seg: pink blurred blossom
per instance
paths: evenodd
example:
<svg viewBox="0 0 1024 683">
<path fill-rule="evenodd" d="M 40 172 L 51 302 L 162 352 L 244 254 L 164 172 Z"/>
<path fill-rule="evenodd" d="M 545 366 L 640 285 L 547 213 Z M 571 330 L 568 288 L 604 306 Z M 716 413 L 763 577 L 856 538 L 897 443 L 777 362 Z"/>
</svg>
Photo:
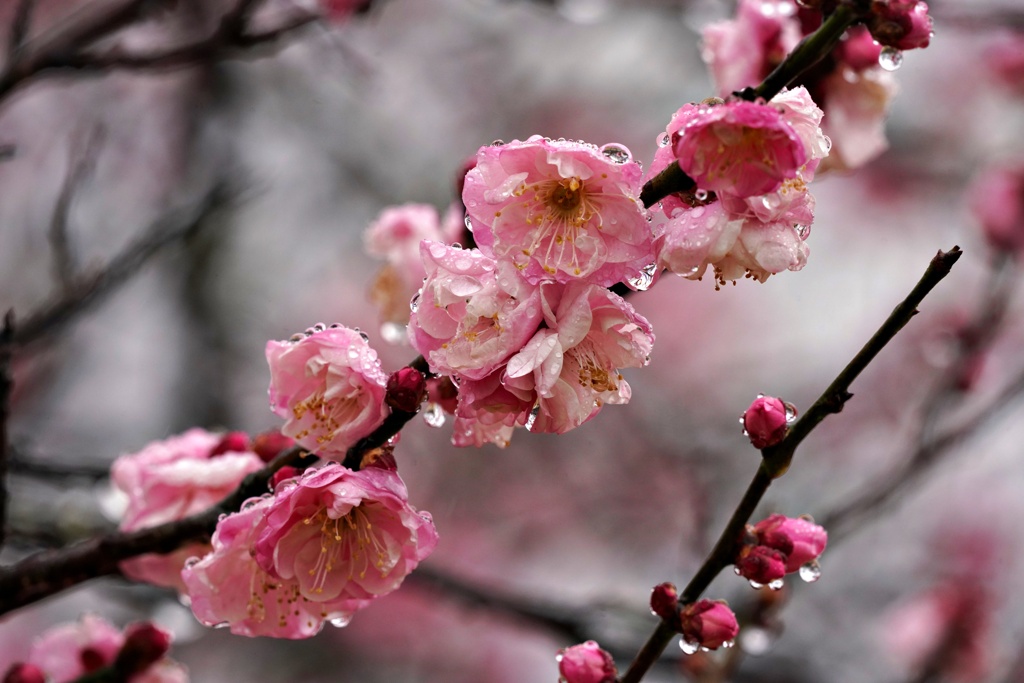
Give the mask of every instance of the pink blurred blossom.
<svg viewBox="0 0 1024 683">
<path fill-rule="evenodd" d="M 787 430 L 788 422 L 786 405 L 779 398 L 767 396 L 760 396 L 754 401 L 743 415 L 742 420 L 744 428 L 754 448 L 762 449 L 775 445 L 783 439 Z"/>
<path fill-rule="evenodd" d="M 276 580 L 297 585 L 298 594 L 312 602 L 327 603 L 345 600 L 366 602 L 395 590 L 415 567 L 432 552 L 437 542 L 437 534 L 429 515 L 418 512 L 409 505 L 405 486 L 396 471 L 373 467 L 354 472 L 332 462 L 319 469 L 308 471 L 291 486 L 284 487 L 275 494 L 258 529 L 254 548 L 257 565 Z"/>
<path fill-rule="evenodd" d="M 617 676 L 617 670 L 612 657 L 609 653 L 601 648 L 597 642 L 591 640 L 562 650 L 558 654 L 559 672 L 564 683 L 614 683 Z"/>
<path fill-rule="evenodd" d="M 225 437 L 196 428 L 175 437 L 150 444 L 136 454 L 120 456 L 112 465 L 111 475 L 114 485 L 128 495 L 128 506 L 120 525 L 121 530 L 131 531 L 170 522 L 204 510 L 216 504 L 235 489 L 246 475 L 261 468 L 264 460 L 246 448 L 237 435 Z M 135 580 L 185 590 L 180 578 L 181 568 L 188 557 L 205 553 L 209 546 L 205 544 L 190 544 L 166 555 L 148 554 L 123 561 L 120 566 L 125 575 Z M 240 451 L 226 450 L 240 446 Z"/>
<path fill-rule="evenodd" d="M 703 29 L 703 58 L 710 68 L 720 95 L 724 97 L 735 91 L 757 84 L 773 70 L 797 44 L 801 37 L 800 23 L 797 17 L 797 5 L 791 0 L 741 0 L 737 6 L 736 18 L 711 24 Z"/>
<path fill-rule="evenodd" d="M 725 602 L 702 599 L 690 604 L 683 608 L 680 614 L 683 638 L 688 642 L 697 644 L 705 648 L 713 650 L 733 641 L 739 632 L 739 627 L 735 615 Z"/>
<path fill-rule="evenodd" d="M 270 369 L 270 399 L 272 410 L 287 420 L 281 431 L 302 446 L 326 458 L 343 458 L 348 448 L 379 426 L 389 412 L 384 400 L 387 376 L 383 371 L 376 353 L 358 331 L 342 326 L 316 329 L 294 341 L 271 341 L 267 343 L 266 354 Z"/>
<path fill-rule="evenodd" d="M 366 602 L 342 596 L 332 600 L 312 599 L 303 595 L 297 580 L 285 581 L 271 576 L 258 565 L 254 556 L 255 537 L 273 500 L 268 497 L 247 501 L 240 512 L 229 515 L 220 521 L 212 539 L 212 551 L 200 560 L 187 564 L 181 574 L 191 601 L 191 609 L 198 620 L 208 626 L 227 624 L 233 634 L 253 637 L 260 636 L 294 639 L 308 638 L 318 633 L 326 620 L 345 625 Z"/>
<path fill-rule="evenodd" d="M 438 242 L 424 242 L 421 251 L 427 274 L 416 310 L 410 320 L 411 343 L 427 360 L 433 372 L 458 375 L 463 378 L 478 380 L 491 373 L 521 348 L 536 330 L 542 316 L 538 288 L 522 279 L 511 264 L 497 262 L 477 250 L 448 247 Z"/>
<path fill-rule="evenodd" d="M 877 67 L 860 71 L 842 66 L 824 79 L 822 87 L 825 93 L 824 107 L 826 115 L 823 127 L 833 144 L 831 154 L 825 163 L 830 169 L 847 170 L 858 168 L 879 155 L 889 147 L 885 134 L 885 122 L 891 102 L 898 89 L 893 75 Z"/>
<path fill-rule="evenodd" d="M 577 280 L 607 286 L 638 276 L 641 269 L 653 261 L 650 230 L 638 198 L 642 170 L 623 147 L 609 144 L 601 148 L 579 142 L 557 141 L 535 136 L 528 139 L 479 149 L 476 166 L 466 174 L 463 199 L 474 228 L 474 238 L 483 253 L 514 264 L 531 284 L 552 278 L 562 283 Z"/>
<path fill-rule="evenodd" d="M 1019 96 L 1024 96 L 1024 33 L 1016 32 L 1003 37 L 995 39 L 986 49 L 984 53 L 984 61 L 989 71 L 1000 84 Z"/>
<path fill-rule="evenodd" d="M 1024 164 L 1018 165 L 996 165 L 985 168 L 976 178 L 969 189 L 970 207 L 986 238 L 993 247 L 999 250 L 1018 255 L 1024 252 Z"/>
<path fill-rule="evenodd" d="M 873 38 L 882 45 L 904 50 L 928 47 L 932 33 L 932 20 L 928 12 L 928 4 L 922 0 L 874 0 L 871 4 L 871 13 L 866 23 Z"/>
</svg>

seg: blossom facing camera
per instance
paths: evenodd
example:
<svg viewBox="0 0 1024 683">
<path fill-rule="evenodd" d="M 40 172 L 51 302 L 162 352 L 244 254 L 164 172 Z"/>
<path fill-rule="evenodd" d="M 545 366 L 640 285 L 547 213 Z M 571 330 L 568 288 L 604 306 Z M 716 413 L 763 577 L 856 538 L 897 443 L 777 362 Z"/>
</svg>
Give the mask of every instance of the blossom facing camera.
<svg viewBox="0 0 1024 683">
<path fill-rule="evenodd" d="M 784 402 L 776 397 L 764 396 L 759 396 L 750 406 L 743 415 L 741 419 L 745 433 L 754 447 L 764 449 L 777 444 L 784 438 L 787 431 L 791 413 Z"/>
<path fill-rule="evenodd" d="M 483 147 L 478 151 L 476 166 L 466 174 L 463 197 L 478 246 L 484 254 L 514 265 L 532 285 L 551 278 L 562 283 L 578 280 L 606 287 L 639 276 L 641 269 L 653 261 L 651 235 L 639 197 L 642 169 L 623 146 L 609 145 L 600 148 L 588 144 L 533 136 L 527 140 Z"/>
<path fill-rule="evenodd" d="M 735 615 L 725 602 L 702 599 L 688 605 L 680 612 L 682 631 L 684 641 L 711 650 L 730 645 L 739 632 L 739 626 Z"/>
<path fill-rule="evenodd" d="M 237 433 L 222 436 L 197 428 L 159 442 L 153 442 L 137 453 L 119 457 L 111 466 L 111 478 L 115 486 L 128 495 L 128 505 L 120 524 L 121 531 L 133 531 L 180 519 L 215 505 L 236 488 L 247 474 L 259 470 L 263 465 L 263 459 L 246 448 L 247 440 Z M 207 552 L 208 544 L 193 543 L 166 555 L 146 554 L 123 561 L 119 567 L 131 579 L 185 591 L 179 575 L 186 559 Z"/>
<path fill-rule="evenodd" d="M 597 642 L 591 640 L 562 650 L 558 653 L 557 658 L 562 683 L 614 683 L 617 676 L 617 671 L 612 655 L 601 648 Z"/>
<path fill-rule="evenodd" d="M 389 412 L 384 400 L 387 379 L 376 353 L 360 332 L 346 327 L 318 325 L 288 341 L 269 341 L 265 349 L 271 376 L 269 393 L 272 410 L 287 421 L 281 431 L 300 445 L 325 458 L 344 458 L 346 451 L 360 439 L 368 435 L 381 424 Z"/>
</svg>

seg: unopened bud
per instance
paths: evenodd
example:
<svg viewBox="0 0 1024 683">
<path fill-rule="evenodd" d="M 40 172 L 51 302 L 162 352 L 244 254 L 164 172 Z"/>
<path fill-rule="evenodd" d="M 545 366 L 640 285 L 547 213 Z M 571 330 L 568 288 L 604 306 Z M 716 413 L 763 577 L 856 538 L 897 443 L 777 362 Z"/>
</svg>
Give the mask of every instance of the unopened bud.
<svg viewBox="0 0 1024 683">
<path fill-rule="evenodd" d="M 789 573 L 798 571 L 802 565 L 817 559 L 823 552 L 827 544 L 827 531 L 807 518 L 789 518 L 779 514 L 774 514 L 754 526 L 754 531 L 761 544 L 780 551 L 786 556 L 785 571 Z"/>
<path fill-rule="evenodd" d="M 866 23 L 874 39 L 882 45 L 902 50 L 928 47 L 932 33 L 932 20 L 928 13 L 928 6 L 923 0 L 873 0 L 871 7 L 871 14 Z"/>
<path fill-rule="evenodd" d="M 252 449 L 264 462 L 270 462 L 281 453 L 288 449 L 292 448 L 295 444 L 294 440 L 284 435 L 279 430 L 272 430 L 258 434 L 253 440 Z"/>
<path fill-rule="evenodd" d="M 777 444 L 785 437 L 791 412 L 787 412 L 787 405 L 781 400 L 775 397 L 765 396 L 759 396 L 750 406 L 744 414 L 742 420 L 745 433 L 756 448 L 763 449 Z"/>
<path fill-rule="evenodd" d="M 291 466 L 285 466 L 275 472 L 270 481 L 270 486 L 271 490 L 276 490 L 279 484 L 284 481 L 295 477 L 301 474 L 301 470 Z"/>
<path fill-rule="evenodd" d="M 561 650 L 558 654 L 559 671 L 565 683 L 614 683 L 617 676 L 617 670 L 611 655 L 600 647 L 596 642 L 592 640 Z"/>
<path fill-rule="evenodd" d="M 247 433 L 239 431 L 234 431 L 224 435 L 211 451 L 209 457 L 212 458 L 227 453 L 244 453 L 249 451 L 250 445 L 250 440 Z"/>
<path fill-rule="evenodd" d="M 422 373 L 414 368 L 408 367 L 403 367 L 389 376 L 386 387 L 385 403 L 394 409 L 409 413 L 415 413 L 425 398 L 427 393 L 426 382 Z"/>
<path fill-rule="evenodd" d="M 743 547 L 735 563 L 737 574 L 757 584 L 768 584 L 783 578 L 787 570 L 787 556 L 777 549 L 762 545 L 749 545 Z"/>
<path fill-rule="evenodd" d="M 674 629 L 678 631 L 680 628 L 678 596 L 678 591 L 674 584 L 667 582 L 655 586 L 652 592 L 650 603 L 652 611 Z"/>
<path fill-rule="evenodd" d="M 125 641 L 114 662 L 114 668 L 125 675 L 130 676 L 143 672 L 163 657 L 169 649 L 172 635 L 152 624 L 147 622 L 130 625 L 125 632 Z"/>
<path fill-rule="evenodd" d="M 682 633 L 685 641 L 713 650 L 733 641 L 739 632 L 739 626 L 735 615 L 725 602 L 702 599 L 685 607 L 680 614 L 682 625 Z"/>
<path fill-rule="evenodd" d="M 46 679 L 42 670 L 32 664 L 22 663 L 18 663 L 11 666 L 3 678 L 2 683 L 45 683 Z"/>
</svg>

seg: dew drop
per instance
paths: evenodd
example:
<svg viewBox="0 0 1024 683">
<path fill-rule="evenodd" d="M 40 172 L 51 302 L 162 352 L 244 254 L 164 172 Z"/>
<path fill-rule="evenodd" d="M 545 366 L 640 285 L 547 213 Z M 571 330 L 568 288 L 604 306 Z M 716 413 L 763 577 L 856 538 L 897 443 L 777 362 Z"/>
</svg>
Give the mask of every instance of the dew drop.
<svg viewBox="0 0 1024 683">
<path fill-rule="evenodd" d="M 417 292 L 412 298 L 409 305 L 411 313 L 416 313 L 419 307 L 421 292 Z"/>
<path fill-rule="evenodd" d="M 446 418 L 445 414 L 441 406 L 437 403 L 432 402 L 427 404 L 423 412 L 423 421 L 429 426 L 435 428 L 440 428 L 445 424 Z"/>
<path fill-rule="evenodd" d="M 699 642 L 687 641 L 684 637 L 680 641 L 680 648 L 684 654 L 691 655 L 696 653 L 700 648 Z"/>
<path fill-rule="evenodd" d="M 821 569 L 816 559 L 801 566 L 799 570 L 800 579 L 808 583 L 813 583 L 819 580 L 821 573 Z"/>
<path fill-rule="evenodd" d="M 211 628 L 218 629 L 222 629 L 230 627 L 230 623 L 226 621 L 215 624 L 211 626 L 213 627 Z"/>
<path fill-rule="evenodd" d="M 464 219 L 464 223 L 465 227 L 468 232 L 473 233 L 474 228 L 470 216 L 467 214 Z"/>
<path fill-rule="evenodd" d="M 351 618 L 336 618 L 334 619 L 330 619 L 328 622 L 330 625 L 336 628 L 342 628 L 346 626 L 351 622 Z"/>
<path fill-rule="evenodd" d="M 786 420 L 786 424 L 792 424 L 796 421 L 797 415 L 797 411 L 796 407 L 792 404 L 784 401 Z"/>
<path fill-rule="evenodd" d="M 884 70 L 892 72 L 900 68 L 903 61 L 903 55 L 901 51 L 891 46 L 886 46 L 882 48 L 879 57 L 879 64 Z"/>
<path fill-rule="evenodd" d="M 795 223 L 794 228 L 798 236 L 802 240 L 806 240 L 810 233 L 810 225 L 796 224 Z"/>
<path fill-rule="evenodd" d="M 768 588 L 774 591 L 781 590 L 784 586 L 784 580 L 781 578 L 772 581 L 767 584 Z"/>
<path fill-rule="evenodd" d="M 197 556 L 192 556 L 185 560 L 184 564 L 184 568 L 189 569 L 198 563 L 199 563 L 201 558 Z"/>
<path fill-rule="evenodd" d="M 727 649 L 732 648 L 735 644 L 735 640 L 726 640 L 728 641 L 724 641 L 721 645 L 722 648 Z"/>
<path fill-rule="evenodd" d="M 637 277 L 628 279 L 628 283 L 635 291 L 645 291 L 649 289 L 654 282 L 657 271 L 657 264 L 653 263 L 642 268 L 640 273 Z"/>
<path fill-rule="evenodd" d="M 623 146 L 615 143 L 609 143 L 600 148 L 600 153 L 614 163 L 619 164 L 624 164 L 629 162 L 632 158 L 630 151 Z"/>
<path fill-rule="evenodd" d="M 327 327 L 324 323 L 320 322 L 317 322 L 312 328 L 314 332 L 320 332 L 324 331 L 328 328 Z"/>
<path fill-rule="evenodd" d="M 669 133 L 665 132 L 659 139 L 658 142 L 658 147 L 664 147 L 668 146 L 671 141 L 671 137 Z"/>
<path fill-rule="evenodd" d="M 697 189 L 694 193 L 694 198 L 698 201 L 703 202 L 707 200 L 709 196 L 708 191 L 701 189 Z"/>
<path fill-rule="evenodd" d="M 748 626 L 741 630 L 738 637 L 738 644 L 741 650 L 746 653 L 753 656 L 758 656 L 763 655 L 771 649 L 774 639 L 771 633 L 765 629 L 754 626 Z"/>
<path fill-rule="evenodd" d="M 556 654 L 555 660 L 558 664 L 559 663 L 564 659 L 564 655 L 562 652 L 558 652 L 560 653 Z"/>
<path fill-rule="evenodd" d="M 303 333 L 295 333 L 287 340 L 290 342 L 299 342 L 306 338 L 306 335 Z"/>
<path fill-rule="evenodd" d="M 502 146 L 506 144 L 504 140 L 500 139 L 494 139 L 490 144 L 490 146 L 494 147 L 498 147 Z"/>
<path fill-rule="evenodd" d="M 534 425 L 537 417 L 540 411 L 539 405 L 535 405 L 532 409 L 526 421 L 524 426 L 528 431 L 532 431 Z"/>
<path fill-rule="evenodd" d="M 358 350 L 353 348 L 349 348 L 347 354 L 348 358 L 353 361 L 358 359 L 360 354 Z"/>
<path fill-rule="evenodd" d="M 756 590 L 763 588 L 764 584 L 752 580 L 750 581 L 749 582 L 750 586 Z"/>
<path fill-rule="evenodd" d="M 363 342 L 368 343 L 370 342 L 370 339 L 368 335 L 364 332 L 358 328 L 355 328 L 355 330 L 359 335 Z"/>
<path fill-rule="evenodd" d="M 832 142 L 831 138 L 827 135 L 823 135 L 824 150 L 827 155 L 831 150 L 832 146 Z"/>
<path fill-rule="evenodd" d="M 407 329 L 406 325 L 390 321 L 382 324 L 380 329 L 380 333 L 385 342 L 394 345 L 406 344 L 408 340 Z"/>
</svg>

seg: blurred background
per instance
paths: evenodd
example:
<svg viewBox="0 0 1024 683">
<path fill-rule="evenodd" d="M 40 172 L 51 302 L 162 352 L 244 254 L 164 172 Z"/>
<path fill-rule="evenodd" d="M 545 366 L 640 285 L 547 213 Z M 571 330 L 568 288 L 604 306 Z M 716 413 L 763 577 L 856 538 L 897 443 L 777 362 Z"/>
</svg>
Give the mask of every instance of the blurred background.
<svg viewBox="0 0 1024 683">
<path fill-rule="evenodd" d="M 811 514 L 833 533 L 817 584 L 756 591 L 727 571 L 706 594 L 728 600 L 747 625 L 735 649 L 687 658 L 674 644 L 645 681 L 728 680 L 753 682 L 1024 681 L 1024 538 L 1018 524 L 1024 513 L 1024 306 L 1012 257 L 991 248 L 968 206 L 987 187 L 970 182 L 989 163 L 1024 160 L 1024 96 L 991 68 L 991 48 L 1024 27 L 1024 12 L 1015 0 L 929 2 L 936 26 L 931 48 L 906 53 L 887 127 L 890 149 L 857 172 L 825 174 L 813 185 L 818 211 L 805 270 L 722 288 L 669 276 L 631 299 L 658 336 L 650 367 L 626 372 L 634 397 L 563 437 L 518 431 L 507 449 L 458 450 L 450 446 L 450 422 L 438 430 L 416 419 L 404 432 L 396 456 L 414 506 L 432 512 L 442 542 L 402 589 L 359 613 L 348 627 L 301 642 L 251 640 L 200 626 L 170 592 L 109 578 L 92 582 L 0 620 L 0 671 L 23 656 L 37 632 L 91 610 L 118 624 L 150 618 L 175 632 L 174 658 L 189 666 L 194 681 L 454 683 L 527 683 L 558 680 L 555 651 L 589 637 L 597 639 L 626 665 L 655 624 L 646 606 L 652 586 L 665 580 L 684 585 L 710 548 L 759 463 L 736 420 L 759 391 L 808 407 L 915 283 L 936 251 L 960 245 L 965 255 L 908 326 L 852 387 L 855 398 L 804 442 L 789 474 L 773 484 L 758 516 Z M 482 144 L 534 135 L 622 143 L 646 163 L 674 110 L 716 93 L 701 57 L 700 28 L 735 11 L 728 0 L 378 0 L 342 19 L 309 21 L 255 45 L 221 45 L 194 59 L 142 68 L 117 66 L 116 55 L 190 44 L 214 33 L 233 1 L 149 2 L 141 18 L 95 44 L 108 63 L 43 73 L 12 86 L 0 78 L 0 305 L 31 323 L 15 354 L 7 561 L 111 527 L 116 501 L 102 472 L 115 457 L 194 426 L 256 432 L 280 426 L 268 408 L 265 345 L 321 321 L 363 328 L 390 372 L 416 356 L 409 346 L 385 342 L 367 291 L 382 263 L 365 255 L 362 232 L 386 206 L 412 202 L 448 207 L 462 166 Z M 110 12 L 126 0 L 38 0 L 23 43 L 29 52 L 97 12 Z M 269 32 L 313 11 L 312 3 L 266 0 L 251 21 Z M 0 2 L 0 40 L 10 42 L 18 2 Z M 72 301 L 74 316 L 54 314 L 59 301 Z"/>
</svg>

